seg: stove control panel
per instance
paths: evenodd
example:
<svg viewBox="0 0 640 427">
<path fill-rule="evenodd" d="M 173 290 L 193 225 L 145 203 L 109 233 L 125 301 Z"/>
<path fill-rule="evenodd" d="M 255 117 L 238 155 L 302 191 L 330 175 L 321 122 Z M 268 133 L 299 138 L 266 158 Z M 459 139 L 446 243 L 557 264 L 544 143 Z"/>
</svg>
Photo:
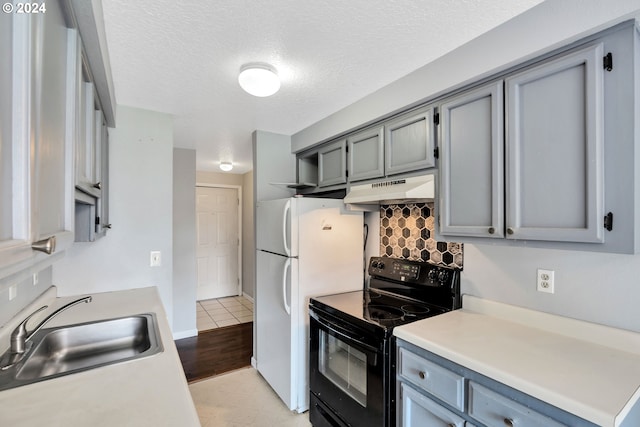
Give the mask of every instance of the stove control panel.
<svg viewBox="0 0 640 427">
<path fill-rule="evenodd" d="M 385 257 L 371 257 L 368 271 L 371 276 L 401 282 L 421 284 L 432 286 L 439 286 L 449 284 L 453 274 L 451 269 L 424 262 L 414 261 Z"/>
</svg>

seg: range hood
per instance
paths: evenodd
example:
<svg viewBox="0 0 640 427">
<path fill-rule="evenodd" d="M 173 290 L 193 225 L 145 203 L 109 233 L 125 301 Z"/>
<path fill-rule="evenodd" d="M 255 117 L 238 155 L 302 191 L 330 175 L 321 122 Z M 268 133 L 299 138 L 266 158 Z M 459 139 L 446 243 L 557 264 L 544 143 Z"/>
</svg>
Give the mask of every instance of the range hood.
<svg viewBox="0 0 640 427">
<path fill-rule="evenodd" d="M 351 186 L 347 195 L 344 199 L 344 202 L 350 204 L 388 204 L 418 202 L 432 201 L 434 198 L 434 175 L 428 175 L 418 176 L 396 179 L 391 179 L 370 184 L 356 185 Z"/>
</svg>

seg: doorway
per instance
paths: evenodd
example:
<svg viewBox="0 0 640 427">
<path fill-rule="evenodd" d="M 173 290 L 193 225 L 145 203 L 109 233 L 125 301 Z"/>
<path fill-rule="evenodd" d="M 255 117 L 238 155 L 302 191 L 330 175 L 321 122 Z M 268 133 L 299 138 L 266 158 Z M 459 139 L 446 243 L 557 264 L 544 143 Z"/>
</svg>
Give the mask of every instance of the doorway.
<svg viewBox="0 0 640 427">
<path fill-rule="evenodd" d="M 239 262 L 240 245 L 239 216 L 240 212 L 239 193 L 239 188 L 196 186 L 196 222 L 197 246 L 196 250 L 197 268 L 197 300 L 202 300 L 240 295 L 241 287 Z"/>
</svg>

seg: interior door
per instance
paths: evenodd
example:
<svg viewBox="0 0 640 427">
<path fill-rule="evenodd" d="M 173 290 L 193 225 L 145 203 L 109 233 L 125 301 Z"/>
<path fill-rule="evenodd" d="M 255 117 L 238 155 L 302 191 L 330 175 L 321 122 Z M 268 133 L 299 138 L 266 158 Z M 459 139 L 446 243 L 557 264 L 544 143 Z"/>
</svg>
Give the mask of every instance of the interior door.
<svg viewBox="0 0 640 427">
<path fill-rule="evenodd" d="M 295 370 L 292 354 L 291 273 L 293 265 L 297 260 L 283 256 L 258 250 L 256 257 L 256 320 L 257 368 L 260 373 L 289 408 L 293 410 L 297 404 L 294 400 L 294 391 L 295 382 L 293 376 Z"/>
<path fill-rule="evenodd" d="M 238 247 L 239 243 L 238 226 L 238 189 L 230 188 L 196 187 L 197 266 L 197 299 L 201 300 L 235 295 L 239 295 L 240 291 L 238 268 Z"/>
</svg>

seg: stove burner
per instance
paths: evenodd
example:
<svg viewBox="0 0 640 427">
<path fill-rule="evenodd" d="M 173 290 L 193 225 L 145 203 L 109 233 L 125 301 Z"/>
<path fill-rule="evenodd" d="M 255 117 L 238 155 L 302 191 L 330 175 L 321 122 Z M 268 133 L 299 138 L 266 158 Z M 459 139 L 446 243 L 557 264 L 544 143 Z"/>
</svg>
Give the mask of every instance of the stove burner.
<svg viewBox="0 0 640 427">
<path fill-rule="evenodd" d="M 369 318 L 373 320 L 383 320 L 381 321 L 397 320 L 401 318 L 405 313 L 401 310 L 391 306 L 381 305 L 369 305 L 366 309 L 368 312 Z"/>
<path fill-rule="evenodd" d="M 429 308 L 425 306 L 414 304 L 405 304 L 407 305 L 402 305 L 401 308 L 406 314 L 413 316 L 418 315 L 425 314 L 430 312 Z"/>
</svg>

